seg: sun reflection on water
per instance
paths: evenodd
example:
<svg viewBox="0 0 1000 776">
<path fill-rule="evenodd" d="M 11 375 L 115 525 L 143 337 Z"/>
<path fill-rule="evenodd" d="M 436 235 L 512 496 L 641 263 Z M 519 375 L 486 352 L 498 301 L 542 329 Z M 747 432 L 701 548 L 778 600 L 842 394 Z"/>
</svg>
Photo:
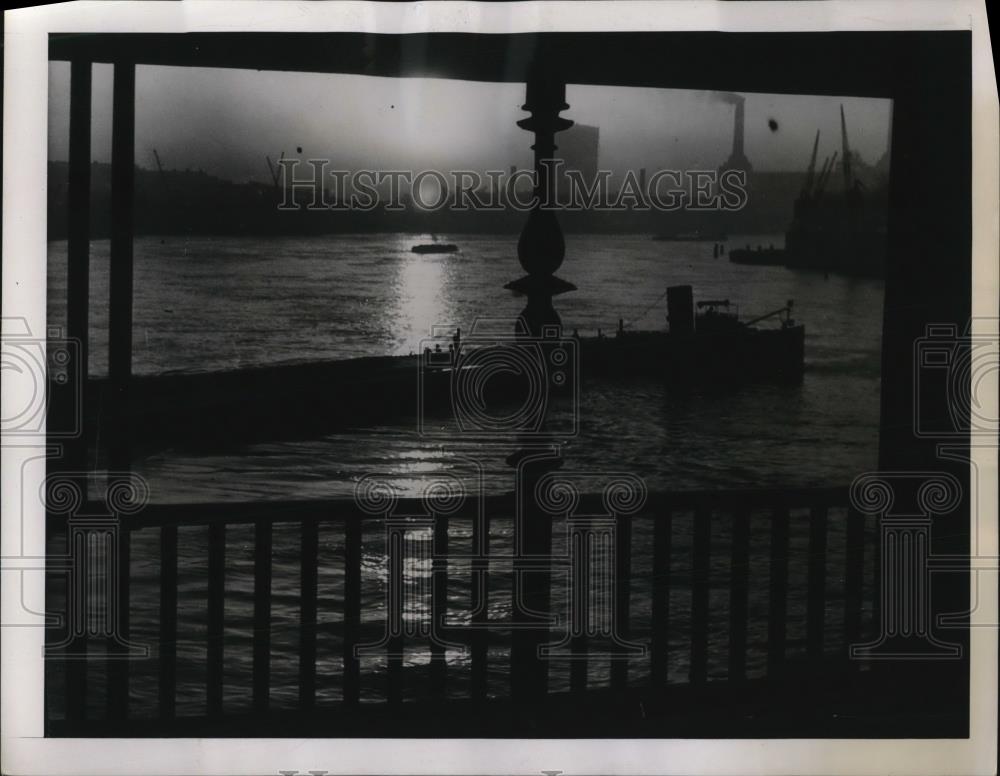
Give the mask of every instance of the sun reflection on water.
<svg viewBox="0 0 1000 776">
<path fill-rule="evenodd" d="M 399 252 L 405 254 L 396 266 L 396 274 L 392 281 L 394 292 L 391 303 L 394 309 L 388 311 L 393 323 L 393 329 L 397 334 L 396 354 L 418 353 L 421 349 L 421 342 L 430 336 L 432 327 L 450 324 L 456 310 L 452 294 L 454 257 L 450 255 L 415 254 L 410 251 L 412 245 L 423 242 L 434 242 L 433 235 L 401 237 L 396 247 Z"/>
</svg>

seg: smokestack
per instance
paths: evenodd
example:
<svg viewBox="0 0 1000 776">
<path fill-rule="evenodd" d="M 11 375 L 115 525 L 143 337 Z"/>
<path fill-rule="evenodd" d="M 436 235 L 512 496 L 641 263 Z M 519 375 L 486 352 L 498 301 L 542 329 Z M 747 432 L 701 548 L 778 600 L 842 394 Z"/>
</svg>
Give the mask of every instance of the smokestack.
<svg viewBox="0 0 1000 776">
<path fill-rule="evenodd" d="M 745 98 L 739 94 L 724 92 L 717 92 L 716 98 L 734 107 L 734 119 L 732 153 L 726 163 L 720 167 L 720 171 L 731 170 L 740 170 L 748 174 L 752 173 L 752 166 L 746 156 L 744 145 L 745 123 Z"/>
<path fill-rule="evenodd" d="M 667 287 L 667 302 L 669 331 L 671 335 L 688 336 L 694 334 L 695 328 L 695 322 L 693 296 L 693 288 L 689 285 Z"/>
</svg>

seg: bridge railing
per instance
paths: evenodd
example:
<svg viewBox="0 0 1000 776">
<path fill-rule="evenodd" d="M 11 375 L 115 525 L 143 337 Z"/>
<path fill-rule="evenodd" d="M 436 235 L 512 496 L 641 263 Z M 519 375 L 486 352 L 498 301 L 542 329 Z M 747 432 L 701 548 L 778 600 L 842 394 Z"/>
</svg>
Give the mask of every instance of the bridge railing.
<svg viewBox="0 0 1000 776">
<path fill-rule="evenodd" d="M 618 638 L 643 643 L 642 653 L 627 660 L 611 660 L 606 677 L 611 688 L 666 685 L 672 665 L 685 664 L 691 685 L 721 678 L 739 684 L 751 675 L 780 676 L 789 655 L 790 601 L 794 600 L 795 648 L 806 661 L 846 655 L 847 645 L 859 640 L 872 571 L 865 557 L 866 518 L 849 508 L 847 487 L 840 488 L 650 493 L 641 513 L 610 517 L 616 533 L 610 590 Z M 317 631 L 322 598 L 319 593 L 321 528 L 336 525 L 343 544 L 341 673 L 341 702 L 348 707 L 362 701 L 362 619 L 368 605 L 363 598 L 363 534 L 385 517 L 365 513 L 351 499 L 330 501 L 147 505 L 141 512 L 119 518 L 115 580 L 118 642 L 129 640 L 129 611 L 135 611 L 131 560 L 136 542 L 158 554 L 158 596 L 147 595 L 141 600 L 157 602 L 146 618 L 159 624 L 152 651 L 157 673 L 155 717 L 166 725 L 176 717 L 178 691 L 179 529 L 202 525 L 197 551 L 204 568 L 205 631 L 204 708 L 208 717 L 224 716 L 224 678 L 228 649 L 248 649 L 227 641 L 226 604 L 233 571 L 227 557 L 227 532 L 252 532 L 252 668 L 250 674 L 252 714 L 267 715 L 271 709 L 274 554 L 276 526 L 287 544 L 289 530 L 297 538 L 298 615 L 297 709 L 308 713 L 317 703 Z M 468 508 L 426 516 L 433 581 L 428 598 L 431 623 L 451 617 L 447 638 L 468 648 L 468 660 L 458 664 L 447 661 L 445 644 L 432 640 L 427 671 L 427 698 L 446 698 L 446 685 L 458 677 L 472 699 L 484 700 L 489 694 L 489 601 L 495 595 L 511 595 L 509 585 L 494 586 L 496 561 L 508 557 L 491 545 L 491 524 L 510 519 L 515 507 L 513 495 L 485 497 L 479 519 Z M 135 701 L 131 678 L 134 661 L 115 659 L 121 650 L 113 646 L 107 650 L 107 720 L 126 720 Z M 66 659 L 65 725 L 95 717 L 94 707 L 72 699 L 73 688 L 95 690 L 94 660 Z M 588 665 L 605 658 L 588 658 L 595 631 L 582 627 L 571 634 L 568 690 L 579 692 L 589 689 Z M 402 701 L 404 632 L 396 630 L 385 639 L 387 702 Z M 449 529 L 468 521 L 473 551 L 461 564 L 450 563 Z M 456 605 L 448 590 L 465 574 L 471 603 L 455 625 Z M 600 495 L 582 495 L 579 514 L 600 514 Z M 426 504 L 402 499 L 397 506 L 399 513 L 426 514 Z M 673 594 L 678 587 L 691 590 L 680 608 Z M 644 595 L 643 616 L 632 605 Z M 720 659 L 721 632 L 729 655 Z M 644 570 L 634 574 L 639 557 Z M 766 618 L 766 645 L 761 635 Z"/>
</svg>

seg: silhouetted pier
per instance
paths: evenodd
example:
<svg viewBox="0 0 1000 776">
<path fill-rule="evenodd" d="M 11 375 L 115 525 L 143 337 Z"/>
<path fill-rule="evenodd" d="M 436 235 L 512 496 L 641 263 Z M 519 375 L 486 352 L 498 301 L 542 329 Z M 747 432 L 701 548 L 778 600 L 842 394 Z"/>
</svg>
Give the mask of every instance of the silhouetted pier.
<svg viewBox="0 0 1000 776">
<path fill-rule="evenodd" d="M 222 447 L 270 438 L 298 438 L 357 424 L 388 422 L 398 418 L 413 418 L 417 412 L 418 357 L 414 356 L 384 356 L 202 372 L 134 376 L 130 382 L 130 402 L 127 412 L 128 432 L 134 450 L 155 449 L 171 443 L 186 443 L 203 448 Z M 93 439 L 100 418 L 106 418 L 120 400 L 120 394 L 109 378 L 89 379 L 83 404 Z M 447 387 L 444 376 L 428 372 L 427 381 Z M 60 386 L 52 386 L 58 395 Z"/>
</svg>

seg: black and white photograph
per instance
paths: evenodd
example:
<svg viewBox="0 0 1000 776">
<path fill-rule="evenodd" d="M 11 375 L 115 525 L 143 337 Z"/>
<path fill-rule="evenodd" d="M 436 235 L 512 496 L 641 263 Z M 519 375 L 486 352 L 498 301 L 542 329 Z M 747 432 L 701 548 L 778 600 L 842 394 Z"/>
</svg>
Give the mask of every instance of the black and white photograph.
<svg viewBox="0 0 1000 776">
<path fill-rule="evenodd" d="M 8 12 L 5 27 L 3 347 L 4 627 L 5 653 L 30 656 L 33 699 L 5 745 L 5 773 L 39 773 L 14 747 L 105 740 L 108 766 L 151 773 L 176 741 L 177 772 L 450 773 L 815 772 L 996 773 L 997 105 L 984 4 L 922 4 L 912 30 L 883 3 L 854 3 L 621 3 L 597 3 L 313 4 L 233 3 L 256 21 L 226 21 L 226 4 L 118 4 L 128 15 L 98 14 L 91 3 Z M 55 773 L 94 773 L 96 765 L 62 748 Z M 858 749 L 814 761 L 807 750 L 813 739 Z M 34 135 L 11 126 L 22 103 L 42 116 Z M 674 739 L 705 747 L 674 762 L 660 744 Z M 185 754 L 184 741 L 217 739 L 219 755 Z M 712 754 L 759 739 L 790 748 Z M 143 741 L 159 748 L 123 761 L 111 753 Z M 16 81 L 21 60 L 39 73 L 32 90 Z M 845 9 L 818 24 L 803 6 Z M 251 760 L 253 740 L 273 740 L 268 756 Z M 5 690 L 4 724 L 23 714 Z M 693 21 L 671 24 L 671 9 L 687 4 Z"/>
</svg>

